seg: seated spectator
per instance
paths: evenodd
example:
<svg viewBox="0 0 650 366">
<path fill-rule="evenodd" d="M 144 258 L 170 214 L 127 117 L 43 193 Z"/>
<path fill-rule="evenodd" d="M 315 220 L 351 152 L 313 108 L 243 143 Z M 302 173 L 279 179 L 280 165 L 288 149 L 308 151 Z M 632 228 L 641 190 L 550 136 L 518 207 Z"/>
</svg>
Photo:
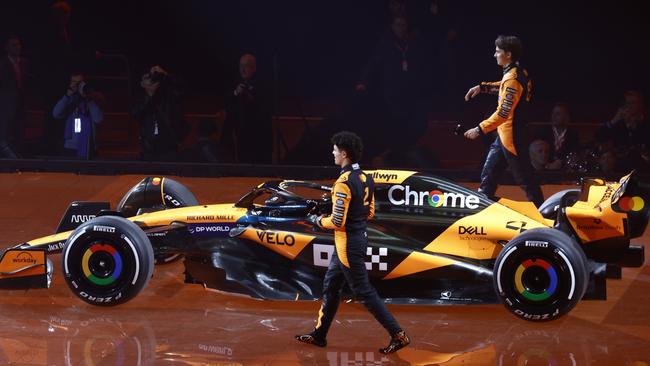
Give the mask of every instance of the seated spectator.
<svg viewBox="0 0 650 366">
<path fill-rule="evenodd" d="M 96 147 L 96 132 L 95 125 L 101 123 L 103 119 L 103 115 L 101 110 L 96 101 L 99 97 L 98 94 L 91 90 L 89 86 L 84 80 L 84 76 L 79 72 L 71 74 L 70 82 L 65 94 L 55 105 L 52 114 L 54 118 L 64 120 L 64 154 L 67 156 L 74 156 L 80 159 L 90 159 L 94 156 Z"/>
<path fill-rule="evenodd" d="M 601 154 L 607 151 L 612 151 L 615 155 L 618 162 L 618 166 L 623 170 L 640 169 L 644 169 L 648 168 L 650 161 L 650 125 L 646 119 L 643 97 L 638 91 L 631 90 L 624 93 L 625 100 L 623 104 L 612 119 L 608 121 L 597 131 L 596 136 Z"/>
<path fill-rule="evenodd" d="M 142 159 L 148 161 L 173 161 L 178 159 L 178 148 L 187 133 L 187 125 L 182 111 L 180 98 L 182 94 L 182 90 L 179 80 L 159 66 L 154 66 L 141 77 L 141 86 L 145 92 L 141 100 L 137 102 L 132 112 L 133 117 L 140 123 L 140 135 Z"/>
<path fill-rule="evenodd" d="M 570 127 L 570 112 L 567 104 L 563 103 L 556 103 L 552 109 L 551 122 L 551 126 L 544 129 L 535 138 L 543 140 L 547 143 L 550 149 L 549 161 L 545 169 L 554 170 L 560 169 L 565 165 L 568 154 L 579 151 L 579 137 L 577 131 Z"/>
<path fill-rule="evenodd" d="M 605 174 L 611 174 L 616 173 L 620 171 L 617 166 L 617 159 L 613 151 L 605 151 L 600 155 L 599 162 L 599 167 L 601 172 Z"/>
<path fill-rule="evenodd" d="M 531 163 L 534 169 L 539 171 L 544 170 L 553 170 L 557 169 L 554 165 L 550 165 L 550 156 L 551 156 L 549 144 L 543 140 L 539 139 L 532 142 L 529 147 L 529 152 Z"/>
</svg>

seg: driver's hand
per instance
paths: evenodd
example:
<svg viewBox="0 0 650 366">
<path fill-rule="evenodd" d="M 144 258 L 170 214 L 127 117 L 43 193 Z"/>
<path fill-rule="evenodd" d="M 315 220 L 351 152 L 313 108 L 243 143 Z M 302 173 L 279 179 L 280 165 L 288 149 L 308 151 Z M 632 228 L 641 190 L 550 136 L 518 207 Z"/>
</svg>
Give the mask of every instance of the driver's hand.
<svg viewBox="0 0 650 366">
<path fill-rule="evenodd" d="M 467 139 L 473 140 L 477 139 L 480 135 L 480 127 L 474 127 L 476 128 L 469 129 L 464 133 L 464 137 L 469 138 Z"/>
<path fill-rule="evenodd" d="M 480 94 L 480 85 L 477 85 L 469 89 L 465 96 L 465 101 L 468 101 L 473 98 Z"/>
<path fill-rule="evenodd" d="M 320 222 L 322 216 L 312 214 L 307 216 L 307 221 L 313 225 L 319 227 L 321 227 Z"/>
<path fill-rule="evenodd" d="M 307 215 L 316 214 L 318 210 L 318 202 L 314 200 L 309 199 L 306 201 L 307 207 Z"/>
</svg>

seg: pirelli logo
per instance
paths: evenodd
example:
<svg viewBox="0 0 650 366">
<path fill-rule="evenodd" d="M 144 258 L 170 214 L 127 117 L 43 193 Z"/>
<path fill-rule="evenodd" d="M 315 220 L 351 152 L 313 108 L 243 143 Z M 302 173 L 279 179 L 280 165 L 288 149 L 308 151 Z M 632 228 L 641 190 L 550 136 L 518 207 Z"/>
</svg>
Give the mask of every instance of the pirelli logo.
<svg viewBox="0 0 650 366">
<path fill-rule="evenodd" d="M 498 115 L 504 119 L 508 117 L 513 108 L 515 96 L 517 93 L 516 89 L 510 87 L 506 87 L 506 93 L 501 105 L 500 111 L 499 111 Z"/>
</svg>

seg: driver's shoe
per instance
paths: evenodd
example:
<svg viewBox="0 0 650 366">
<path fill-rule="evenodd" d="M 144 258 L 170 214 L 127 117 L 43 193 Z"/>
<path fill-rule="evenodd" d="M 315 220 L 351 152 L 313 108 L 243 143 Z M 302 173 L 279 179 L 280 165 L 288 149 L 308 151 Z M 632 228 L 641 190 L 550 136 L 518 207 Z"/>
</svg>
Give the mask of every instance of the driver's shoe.
<svg viewBox="0 0 650 366">
<path fill-rule="evenodd" d="M 313 333 L 307 333 L 309 334 L 296 335 L 295 338 L 297 340 L 304 343 L 312 344 L 319 347 L 324 347 L 328 344 L 327 343 L 326 339 L 317 338 Z"/>
<path fill-rule="evenodd" d="M 402 348 L 410 344 L 410 339 L 403 330 L 399 331 L 392 336 L 389 344 L 387 347 L 378 349 L 381 354 L 388 354 L 393 353 Z"/>
</svg>

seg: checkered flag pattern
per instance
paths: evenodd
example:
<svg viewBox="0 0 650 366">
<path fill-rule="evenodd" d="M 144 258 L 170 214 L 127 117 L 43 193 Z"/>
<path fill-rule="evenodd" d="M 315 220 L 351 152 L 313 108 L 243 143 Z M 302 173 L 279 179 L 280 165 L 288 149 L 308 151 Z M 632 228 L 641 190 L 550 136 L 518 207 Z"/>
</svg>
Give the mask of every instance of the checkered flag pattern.
<svg viewBox="0 0 650 366">
<path fill-rule="evenodd" d="M 370 262 L 365 262 L 367 270 L 372 270 L 375 264 L 377 264 L 377 269 L 380 271 L 387 271 L 387 262 L 382 261 L 382 257 L 387 257 L 387 252 L 388 252 L 387 248 L 382 247 L 380 248 L 367 247 L 367 256 L 370 258 Z M 378 254 L 373 254 L 375 249 L 377 248 Z"/>
</svg>

